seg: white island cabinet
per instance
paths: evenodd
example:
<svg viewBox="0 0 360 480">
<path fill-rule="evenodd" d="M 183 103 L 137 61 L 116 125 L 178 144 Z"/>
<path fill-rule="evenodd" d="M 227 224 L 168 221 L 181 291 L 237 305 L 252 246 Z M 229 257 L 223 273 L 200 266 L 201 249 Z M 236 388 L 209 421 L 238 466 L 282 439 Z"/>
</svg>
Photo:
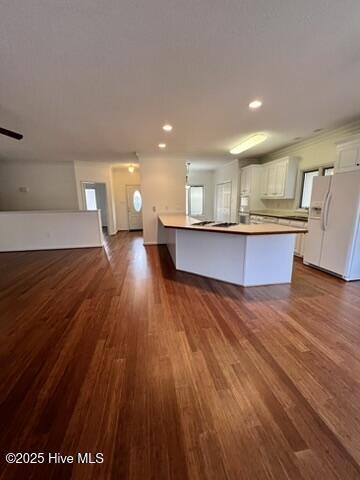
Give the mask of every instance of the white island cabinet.
<svg viewBox="0 0 360 480">
<path fill-rule="evenodd" d="M 307 230 L 292 227 L 273 224 L 243 225 L 239 224 L 230 227 L 196 226 L 197 220 L 184 215 L 160 215 L 158 225 L 166 231 L 166 242 L 176 269 L 244 286 L 268 285 L 291 282 L 295 241 L 296 234 Z"/>
</svg>

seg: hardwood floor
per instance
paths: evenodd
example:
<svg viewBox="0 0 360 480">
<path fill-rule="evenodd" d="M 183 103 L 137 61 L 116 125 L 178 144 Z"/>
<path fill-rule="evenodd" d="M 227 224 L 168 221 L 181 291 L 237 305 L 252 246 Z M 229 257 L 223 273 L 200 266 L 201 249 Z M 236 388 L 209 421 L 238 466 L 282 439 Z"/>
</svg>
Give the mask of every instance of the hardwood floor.
<svg viewBox="0 0 360 480">
<path fill-rule="evenodd" d="M 360 478 L 360 282 L 349 284 L 296 262 L 293 284 L 268 287 L 243 288 L 175 271 L 165 247 L 144 247 L 139 233 L 121 233 L 108 239 L 106 250 L 92 249 L 0 254 L 1 424 L 1 479 L 215 479 L 280 479 L 351 480 Z M 64 455 L 74 455 L 78 452 L 104 453 L 104 464 L 5 464 L 4 452 L 58 452 Z"/>
</svg>

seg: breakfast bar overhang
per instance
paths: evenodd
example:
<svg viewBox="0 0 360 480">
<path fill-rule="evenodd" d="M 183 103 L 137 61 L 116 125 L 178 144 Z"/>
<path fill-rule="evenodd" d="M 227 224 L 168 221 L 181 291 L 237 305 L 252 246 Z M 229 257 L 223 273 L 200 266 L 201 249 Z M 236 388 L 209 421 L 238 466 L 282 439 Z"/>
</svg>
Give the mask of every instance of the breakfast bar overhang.
<svg viewBox="0 0 360 480">
<path fill-rule="evenodd" d="M 229 227 L 200 226 L 194 225 L 198 221 L 188 216 L 179 214 L 177 215 L 159 215 L 160 228 L 165 228 L 166 243 L 172 259 L 177 270 L 183 271 L 240 285 L 245 287 L 286 283 L 291 283 L 295 242 L 296 233 L 305 233 L 306 230 L 292 227 L 273 224 L 263 224 L 251 225 L 240 224 Z"/>
</svg>

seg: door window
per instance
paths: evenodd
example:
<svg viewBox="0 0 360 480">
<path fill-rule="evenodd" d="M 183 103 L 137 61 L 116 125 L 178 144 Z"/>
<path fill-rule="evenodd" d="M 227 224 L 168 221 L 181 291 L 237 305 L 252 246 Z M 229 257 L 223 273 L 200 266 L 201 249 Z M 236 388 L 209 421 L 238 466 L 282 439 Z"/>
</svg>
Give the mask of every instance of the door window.
<svg viewBox="0 0 360 480">
<path fill-rule="evenodd" d="M 141 211 L 142 205 L 142 199 L 141 194 L 139 190 L 136 190 L 133 194 L 133 206 L 135 211 L 139 213 Z"/>
</svg>

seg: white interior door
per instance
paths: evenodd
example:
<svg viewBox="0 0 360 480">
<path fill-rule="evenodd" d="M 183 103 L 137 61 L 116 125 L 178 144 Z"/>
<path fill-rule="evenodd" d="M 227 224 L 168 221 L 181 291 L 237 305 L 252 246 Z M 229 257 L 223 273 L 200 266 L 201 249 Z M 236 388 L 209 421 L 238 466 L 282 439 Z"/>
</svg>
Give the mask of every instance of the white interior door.
<svg viewBox="0 0 360 480">
<path fill-rule="evenodd" d="M 227 183 L 216 184 L 216 221 L 230 222 L 231 214 L 231 182 L 225 182 Z"/>
<path fill-rule="evenodd" d="M 129 185 L 126 187 L 127 193 L 128 217 L 129 230 L 140 230 L 143 228 L 142 215 L 142 198 L 140 185 Z"/>
</svg>

